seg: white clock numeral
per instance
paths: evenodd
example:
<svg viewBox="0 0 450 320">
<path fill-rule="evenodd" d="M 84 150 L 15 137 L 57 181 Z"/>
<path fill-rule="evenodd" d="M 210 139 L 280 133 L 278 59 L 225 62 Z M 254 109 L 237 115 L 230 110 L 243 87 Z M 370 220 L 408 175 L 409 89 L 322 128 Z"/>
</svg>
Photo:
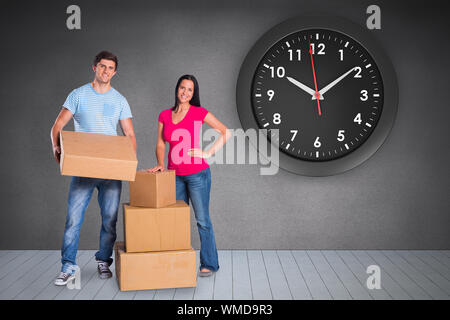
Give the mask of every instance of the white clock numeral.
<svg viewBox="0 0 450 320">
<path fill-rule="evenodd" d="M 354 119 L 353 122 L 358 123 L 360 126 L 361 122 L 362 124 L 361 113 L 358 113 Z"/>
<path fill-rule="evenodd" d="M 323 43 L 319 43 L 318 45 L 318 49 L 319 49 L 317 53 L 319 55 L 325 55 L 325 44 Z M 315 54 L 315 44 L 313 43 L 311 43 L 311 46 L 312 54 Z"/>
<path fill-rule="evenodd" d="M 277 125 L 281 123 L 281 117 L 280 113 L 274 113 L 273 116 L 273 123 Z"/>
<path fill-rule="evenodd" d="M 299 49 L 296 50 L 297 56 L 297 61 L 301 61 L 301 50 Z M 294 50 L 290 49 L 289 48 L 288 53 L 289 51 L 290 61 L 293 61 L 293 55 L 294 57 L 293 51 Z"/>
<path fill-rule="evenodd" d="M 295 141 L 294 140 L 298 132 L 298 130 L 290 130 L 291 133 L 293 133 L 293 137 L 292 135 L 291 141 Z"/>
<path fill-rule="evenodd" d="M 321 147 L 321 142 L 319 140 L 320 137 L 317 137 L 314 143 L 314 147 L 319 148 Z"/>
<path fill-rule="evenodd" d="M 367 101 L 368 99 L 368 91 L 366 90 L 361 90 L 361 92 L 360 92 L 362 96 L 360 98 L 361 101 Z"/>
<path fill-rule="evenodd" d="M 276 70 L 276 72 L 275 71 L 275 69 L 272 65 L 271 67 L 268 68 L 271 70 L 271 77 L 274 78 L 276 73 L 276 74 L 278 78 L 283 78 L 285 75 L 285 71 L 284 67 L 278 67 Z"/>
<path fill-rule="evenodd" d="M 267 94 L 269 96 L 269 100 L 270 102 L 273 98 L 275 93 L 274 90 L 269 90 L 268 89 Z"/>
<path fill-rule="evenodd" d="M 355 67 L 356 72 L 357 71 L 355 75 L 354 74 L 354 78 L 362 78 L 361 73 L 362 70 L 361 67 Z"/>
<path fill-rule="evenodd" d="M 341 49 L 339 50 L 340 56 L 340 61 L 343 61 L 344 59 L 344 54 L 343 49 Z"/>
<path fill-rule="evenodd" d="M 342 142 L 343 140 L 344 142 L 345 137 L 344 135 L 345 131 L 346 130 L 340 130 L 339 129 L 338 134 L 337 140 Z"/>
</svg>

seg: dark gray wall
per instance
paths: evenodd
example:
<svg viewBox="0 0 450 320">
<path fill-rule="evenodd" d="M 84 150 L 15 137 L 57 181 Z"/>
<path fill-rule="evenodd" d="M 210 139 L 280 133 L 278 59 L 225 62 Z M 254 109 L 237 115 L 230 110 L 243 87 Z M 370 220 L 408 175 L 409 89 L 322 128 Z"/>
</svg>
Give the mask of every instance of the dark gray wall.
<svg viewBox="0 0 450 320">
<path fill-rule="evenodd" d="M 70 178 L 60 176 L 58 166 L 52 157 L 49 131 L 65 99 L 71 90 L 92 80 L 91 61 L 98 50 L 107 49 L 119 55 L 120 66 L 112 85 L 126 96 L 132 109 L 137 137 L 139 169 L 155 165 L 156 120 L 158 113 L 172 103 L 174 86 L 179 76 L 186 73 L 195 74 L 199 79 L 202 104 L 230 128 L 240 128 L 235 102 L 235 86 L 240 66 L 248 50 L 267 29 L 292 16 L 310 13 L 336 14 L 365 26 L 365 9 L 375 1 L 227 1 L 223 3 L 193 0 L 184 2 L 168 1 L 33 1 L 2 1 L 0 13 L 1 41 L 0 61 L 2 126 L 0 249 L 60 249 L 65 221 L 67 195 Z M 234 248 L 326 249 L 397 248 L 450 249 L 449 121 L 448 82 L 449 23 L 442 2 L 427 2 L 427 6 L 409 2 L 377 1 L 382 10 L 382 30 L 373 33 L 392 60 L 398 76 L 400 98 L 397 119 L 390 136 L 376 154 L 357 168 L 336 176 L 317 178 L 300 176 L 281 170 L 274 176 L 259 176 L 259 165 L 216 165 L 212 167 L 211 213 L 219 249 Z M 97 249 L 100 226 L 99 210 L 95 195 L 86 213 L 80 243 L 81 249 Z M 69 31 L 66 27 L 66 7 L 74 3 L 80 5 L 82 12 L 82 31 Z M 199 248 L 198 233 L 192 220 L 193 247 Z M 118 239 L 123 239 L 122 208 L 118 223 Z M 124 183 L 122 202 L 128 201 L 128 184 Z"/>
</svg>

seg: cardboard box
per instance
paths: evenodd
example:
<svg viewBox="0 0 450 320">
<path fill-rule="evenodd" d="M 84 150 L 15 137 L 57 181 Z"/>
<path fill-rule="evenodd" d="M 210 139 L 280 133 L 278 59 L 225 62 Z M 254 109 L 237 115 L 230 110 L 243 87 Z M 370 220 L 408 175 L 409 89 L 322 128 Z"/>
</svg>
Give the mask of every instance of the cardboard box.
<svg viewBox="0 0 450 320">
<path fill-rule="evenodd" d="M 89 133 L 65 131 L 60 131 L 61 154 L 60 167 L 62 175 L 109 179 L 134 181 L 137 167 L 137 159 L 130 138 L 123 136 L 115 136 Z"/>
<path fill-rule="evenodd" d="M 179 250 L 191 248 L 190 237 L 190 207 L 184 201 L 180 200 L 173 205 L 162 208 L 154 208 L 132 207 L 125 203 L 123 207 L 124 221 L 124 236 L 126 252 L 141 252 L 156 251 Z"/>
<path fill-rule="evenodd" d="M 126 253 L 124 250 L 124 242 L 117 242 L 115 246 L 115 270 L 120 290 L 122 291 L 137 290 L 144 290 L 170 288 L 192 287 L 196 287 L 196 253 L 192 248 L 187 250 L 175 251 L 169 251 L 142 253 Z"/>
<path fill-rule="evenodd" d="M 130 194 L 130 206 L 157 208 L 168 206 L 176 203 L 176 178 L 174 170 L 166 170 L 168 171 L 150 173 L 146 171 L 137 171 L 134 182 L 130 182 L 129 186 Z"/>
</svg>

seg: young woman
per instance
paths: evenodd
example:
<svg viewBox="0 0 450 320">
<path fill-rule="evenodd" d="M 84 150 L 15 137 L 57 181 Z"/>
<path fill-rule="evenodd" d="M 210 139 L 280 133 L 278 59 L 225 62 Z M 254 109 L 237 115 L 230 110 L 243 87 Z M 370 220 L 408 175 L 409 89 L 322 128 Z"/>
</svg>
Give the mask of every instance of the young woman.
<svg viewBox="0 0 450 320">
<path fill-rule="evenodd" d="M 209 212 L 209 204 L 211 184 L 211 175 L 209 165 L 205 160 L 210 157 L 223 146 L 230 135 L 225 125 L 204 108 L 200 106 L 199 89 L 198 83 L 195 77 L 191 75 L 184 75 L 178 80 L 175 90 L 175 103 L 173 107 L 162 111 L 159 116 L 158 123 L 158 136 L 156 148 L 156 154 L 158 165 L 147 170 L 151 172 L 164 171 L 165 142 L 169 142 L 168 169 L 176 171 L 176 200 L 184 200 L 187 204 L 192 201 L 201 242 L 200 259 L 200 276 L 209 276 L 219 268 L 217 251 L 214 234 Z M 207 152 L 199 148 L 200 131 L 203 121 L 222 134 Z"/>
</svg>

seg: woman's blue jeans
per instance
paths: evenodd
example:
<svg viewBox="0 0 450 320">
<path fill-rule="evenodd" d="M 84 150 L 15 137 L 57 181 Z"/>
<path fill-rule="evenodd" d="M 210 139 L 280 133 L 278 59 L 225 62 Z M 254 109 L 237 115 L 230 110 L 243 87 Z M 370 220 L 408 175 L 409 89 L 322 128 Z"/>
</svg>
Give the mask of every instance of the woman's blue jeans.
<svg viewBox="0 0 450 320">
<path fill-rule="evenodd" d="M 200 268 L 206 268 L 213 271 L 217 271 L 219 269 L 217 248 L 216 247 L 215 238 L 209 212 L 209 206 L 211 183 L 211 173 L 209 167 L 197 173 L 189 175 L 176 175 L 176 200 L 184 200 L 188 205 L 190 200 L 191 200 L 197 222 L 201 245 L 200 256 Z"/>
<path fill-rule="evenodd" d="M 73 177 L 70 186 L 68 201 L 68 209 L 61 253 L 62 272 L 72 272 L 74 264 L 76 266 L 76 258 L 80 236 L 80 232 L 84 217 L 85 211 L 91 199 L 94 189 L 98 188 L 98 201 L 101 211 L 102 224 L 101 225 L 99 250 L 95 255 L 96 260 L 106 261 L 110 264 L 113 262 L 112 255 L 114 243 L 116 239 L 116 224 L 121 192 L 122 181 L 118 180 L 113 180 L 77 177 Z"/>
</svg>

